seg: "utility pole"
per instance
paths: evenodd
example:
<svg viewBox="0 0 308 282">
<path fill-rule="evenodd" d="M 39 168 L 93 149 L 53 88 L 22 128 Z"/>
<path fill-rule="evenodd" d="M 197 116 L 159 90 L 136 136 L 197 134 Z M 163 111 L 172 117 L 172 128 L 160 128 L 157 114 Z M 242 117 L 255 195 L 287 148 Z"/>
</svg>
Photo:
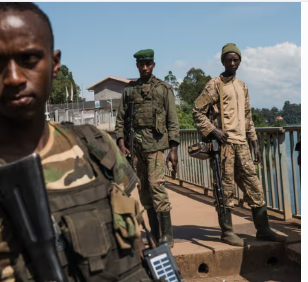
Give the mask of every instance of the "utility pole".
<svg viewBox="0 0 308 282">
<path fill-rule="evenodd" d="M 110 98 L 110 101 L 107 101 L 111 106 L 110 118 L 109 121 L 109 131 L 111 128 L 111 121 L 113 125 L 113 111 L 112 102 L 112 98 Z"/>
</svg>

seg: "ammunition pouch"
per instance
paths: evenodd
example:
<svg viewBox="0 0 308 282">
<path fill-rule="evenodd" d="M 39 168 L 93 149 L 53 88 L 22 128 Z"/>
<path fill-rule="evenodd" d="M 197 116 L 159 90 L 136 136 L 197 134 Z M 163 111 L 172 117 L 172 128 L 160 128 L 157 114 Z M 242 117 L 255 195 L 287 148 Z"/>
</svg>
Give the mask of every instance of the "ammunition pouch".
<svg viewBox="0 0 308 282">
<path fill-rule="evenodd" d="M 141 237 L 141 234 L 136 217 L 139 212 L 139 206 L 137 201 L 133 198 L 126 195 L 121 187 L 114 183 L 111 192 L 110 201 L 112 209 L 113 215 L 114 228 L 116 232 L 116 238 L 119 245 L 121 249 L 131 249 L 136 239 Z"/>
</svg>

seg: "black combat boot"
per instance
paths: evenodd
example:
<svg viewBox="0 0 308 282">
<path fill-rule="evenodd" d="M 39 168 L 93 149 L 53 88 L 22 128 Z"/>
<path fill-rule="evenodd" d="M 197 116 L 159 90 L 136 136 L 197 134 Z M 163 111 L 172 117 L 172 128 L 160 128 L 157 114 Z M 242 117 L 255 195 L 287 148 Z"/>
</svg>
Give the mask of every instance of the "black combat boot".
<svg viewBox="0 0 308 282">
<path fill-rule="evenodd" d="M 151 233 L 157 242 L 158 244 L 161 237 L 160 236 L 160 231 L 158 217 L 157 213 L 154 208 L 155 207 L 153 207 L 146 211 L 148 216 L 149 222 L 151 229 Z"/>
<path fill-rule="evenodd" d="M 226 210 L 226 214 L 223 214 L 222 217 L 219 217 L 219 224 L 221 228 L 222 232 L 221 237 L 221 241 L 224 243 L 235 246 L 240 246 L 242 247 L 246 245 L 243 239 L 237 236 L 234 232 L 232 226 L 232 220 L 231 209 L 227 208 Z"/>
<path fill-rule="evenodd" d="M 257 230 L 256 236 L 257 240 L 269 241 L 278 242 L 282 242 L 286 241 L 287 237 L 285 236 L 280 235 L 276 233 L 272 230 L 270 229 L 268 220 L 267 209 L 266 205 L 263 205 L 265 206 L 254 208 L 252 208 L 252 213 L 255 227 Z"/>
<path fill-rule="evenodd" d="M 174 244 L 173 234 L 172 227 L 170 212 L 171 211 L 166 211 L 168 212 L 160 212 L 160 220 L 162 236 L 162 241 L 163 241 L 167 242 L 170 248 L 173 248 Z"/>
</svg>

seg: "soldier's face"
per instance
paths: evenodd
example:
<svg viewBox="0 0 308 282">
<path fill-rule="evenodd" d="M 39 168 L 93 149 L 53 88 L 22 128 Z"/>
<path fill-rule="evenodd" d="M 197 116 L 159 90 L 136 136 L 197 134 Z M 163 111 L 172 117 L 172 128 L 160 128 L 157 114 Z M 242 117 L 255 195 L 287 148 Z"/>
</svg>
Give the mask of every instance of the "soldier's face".
<svg viewBox="0 0 308 282">
<path fill-rule="evenodd" d="M 155 66 L 155 62 L 153 61 L 140 61 L 142 62 L 137 62 L 137 67 L 139 71 L 140 75 L 141 78 L 144 79 L 150 78 L 152 74 L 153 70 Z"/>
<path fill-rule="evenodd" d="M 225 55 L 224 60 L 224 65 L 226 72 L 228 72 L 230 74 L 235 74 L 237 70 L 240 65 L 240 57 L 235 53 L 229 53 Z"/>
<path fill-rule="evenodd" d="M 56 76 L 60 66 L 60 51 L 53 52 L 50 48 L 50 33 L 47 24 L 37 15 L 30 11 L 21 12 L 9 11 L 0 13 L 0 118 L 8 120 L 26 121 L 36 116 L 38 112 L 44 112 L 44 107 L 52 88 L 52 79 Z"/>
</svg>

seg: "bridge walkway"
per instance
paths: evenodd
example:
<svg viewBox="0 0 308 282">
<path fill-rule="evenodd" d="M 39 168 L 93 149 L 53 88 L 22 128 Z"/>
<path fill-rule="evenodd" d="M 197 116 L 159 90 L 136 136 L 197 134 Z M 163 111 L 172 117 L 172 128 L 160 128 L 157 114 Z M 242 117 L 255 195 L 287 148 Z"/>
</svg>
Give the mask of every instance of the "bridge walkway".
<svg viewBox="0 0 308 282">
<path fill-rule="evenodd" d="M 300 220 L 294 220 L 287 222 L 276 216 L 269 216 L 271 227 L 279 233 L 289 236 L 286 243 L 261 242 L 255 239 L 255 228 L 252 220 L 251 211 L 247 208 L 239 207 L 235 207 L 232 219 L 235 232 L 241 237 L 245 239 L 248 245 L 244 248 L 231 246 L 220 242 L 220 228 L 218 224 L 217 214 L 213 205 L 214 199 L 203 194 L 203 189 L 194 185 L 186 184 L 182 187 L 178 186 L 178 181 L 174 181 L 167 177 L 166 185 L 173 208 L 171 212 L 175 245 L 172 252 L 175 257 L 181 271 L 183 277 L 187 279 L 201 279 L 208 278 L 204 281 L 217 281 L 208 279 L 222 276 L 229 277 L 249 273 L 263 269 L 269 265 L 292 265 L 290 258 L 300 264 L 300 247 L 301 235 Z M 292 282 L 300 281 L 300 273 L 296 272 L 299 278 L 293 277 Z M 138 193 L 135 189 L 132 196 L 139 199 Z M 144 213 L 144 217 L 147 225 L 148 225 L 146 213 Z M 251 280 L 233 280 L 236 281 L 253 281 Z M 292 252 L 288 251 L 291 246 Z"/>
</svg>

